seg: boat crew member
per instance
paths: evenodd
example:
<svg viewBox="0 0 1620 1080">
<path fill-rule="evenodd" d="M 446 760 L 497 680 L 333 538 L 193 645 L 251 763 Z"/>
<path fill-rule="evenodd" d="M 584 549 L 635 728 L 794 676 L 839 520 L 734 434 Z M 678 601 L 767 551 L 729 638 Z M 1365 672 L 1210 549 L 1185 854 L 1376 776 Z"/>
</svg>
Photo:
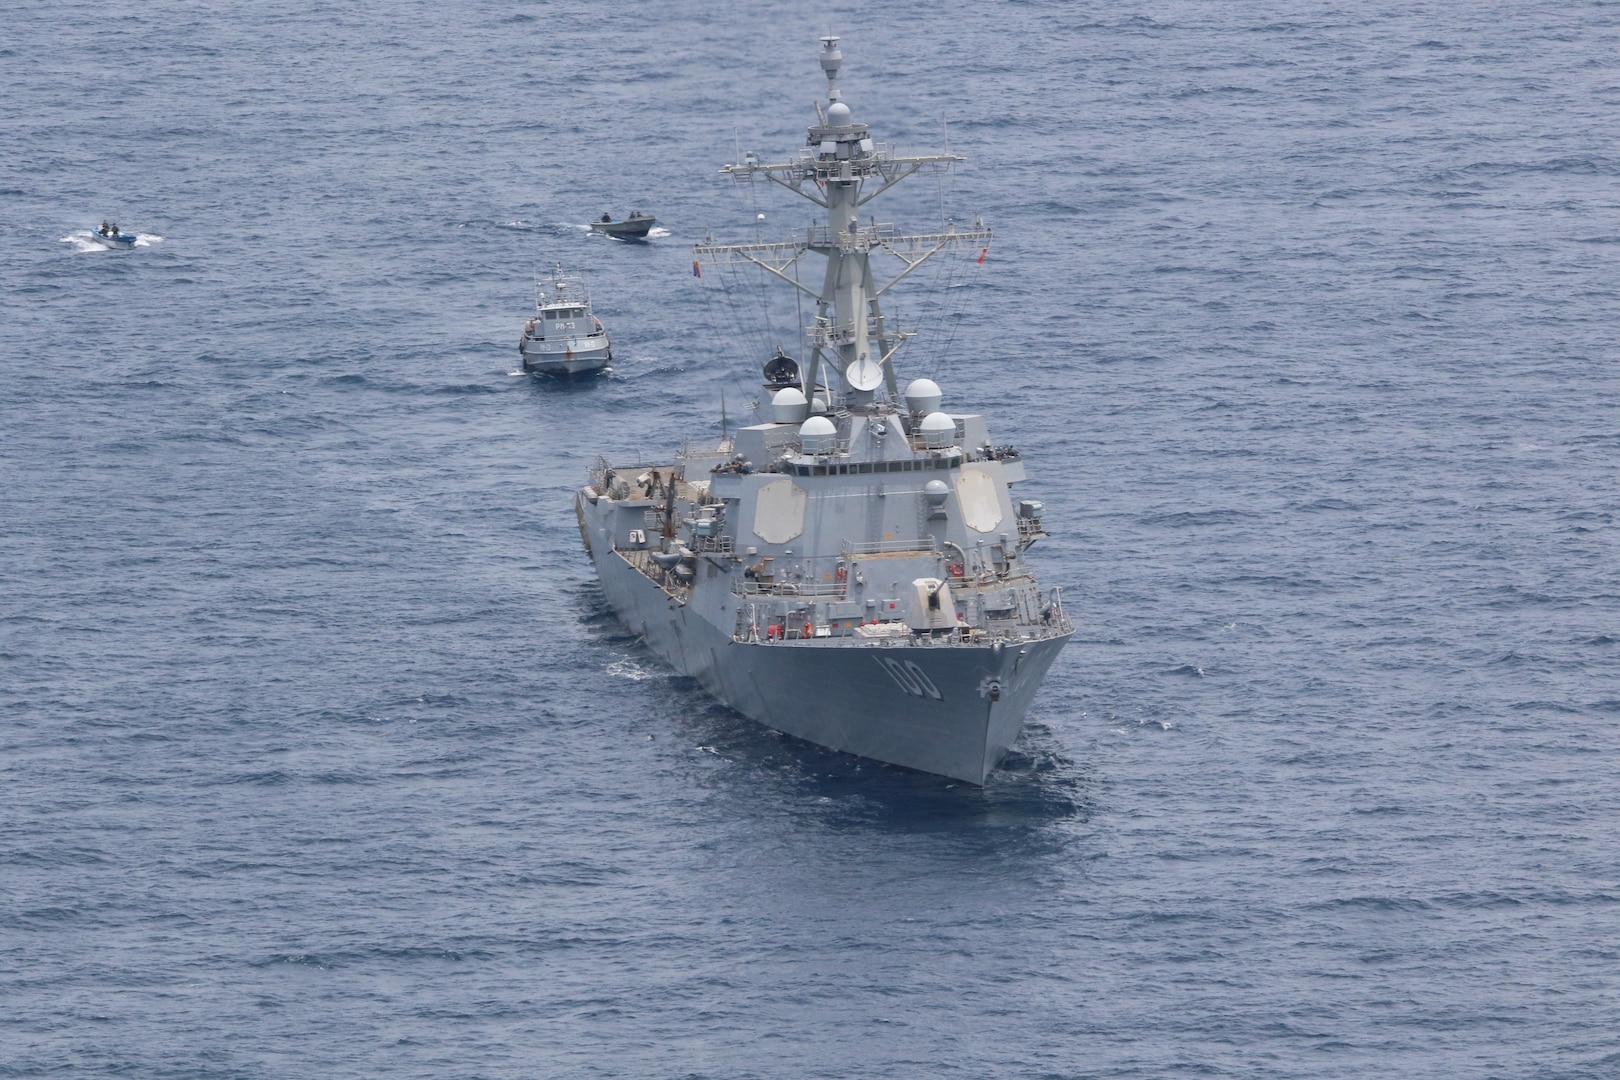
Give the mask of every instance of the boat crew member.
<svg viewBox="0 0 1620 1080">
<path fill-rule="evenodd" d="M 100 230 L 100 234 L 104 236 L 110 235 L 109 231 L 110 227 L 108 222 L 104 220 L 101 225 Z"/>
<path fill-rule="evenodd" d="M 601 222 L 604 223 L 610 223 L 612 219 L 610 213 L 605 213 L 602 215 Z"/>
</svg>

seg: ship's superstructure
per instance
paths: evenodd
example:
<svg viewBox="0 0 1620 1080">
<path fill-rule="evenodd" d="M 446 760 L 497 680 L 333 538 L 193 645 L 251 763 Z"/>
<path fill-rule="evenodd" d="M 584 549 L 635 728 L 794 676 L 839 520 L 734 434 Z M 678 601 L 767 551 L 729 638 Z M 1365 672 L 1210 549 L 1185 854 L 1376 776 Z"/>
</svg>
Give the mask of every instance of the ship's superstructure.
<svg viewBox="0 0 1620 1080">
<path fill-rule="evenodd" d="M 713 450 L 686 445 L 670 461 L 615 465 L 601 459 L 575 500 L 581 533 L 614 612 L 661 656 L 737 711 L 778 730 L 834 749 L 981 784 L 1014 741 L 1045 672 L 1073 632 L 1056 589 L 1040 590 L 1027 556 L 1044 533 L 1042 503 L 1012 494 L 1025 469 L 1018 450 L 994 443 L 983 416 L 945 410 L 941 388 L 930 379 L 913 379 L 901 390 L 892 361 L 907 336 L 886 325 L 880 302 L 887 289 L 939 250 L 990 240 L 984 227 L 911 236 L 859 218 L 859 207 L 911 174 L 961 160 L 953 156 L 901 157 L 875 142 L 837 91 L 838 39 L 827 37 L 820 57 L 830 92 L 804 147 L 790 162 L 761 163 L 753 155 L 723 171 L 741 180 L 769 179 L 826 209 L 825 223 L 792 242 L 699 246 L 699 260 L 749 262 L 810 295 L 816 305 L 804 364 L 778 351 L 765 365 L 755 420 Z M 822 287 L 812 291 L 788 272 L 807 253 L 826 258 Z M 882 286 L 873 277 L 872 255 L 894 254 L 906 267 Z"/>
<path fill-rule="evenodd" d="M 580 280 L 566 276 L 559 264 L 549 285 L 537 287 L 536 314 L 525 325 L 519 344 L 524 370 L 561 378 L 570 378 L 602 372 L 612 360 L 611 345 L 602 323 L 594 316 L 587 290 Z"/>
</svg>

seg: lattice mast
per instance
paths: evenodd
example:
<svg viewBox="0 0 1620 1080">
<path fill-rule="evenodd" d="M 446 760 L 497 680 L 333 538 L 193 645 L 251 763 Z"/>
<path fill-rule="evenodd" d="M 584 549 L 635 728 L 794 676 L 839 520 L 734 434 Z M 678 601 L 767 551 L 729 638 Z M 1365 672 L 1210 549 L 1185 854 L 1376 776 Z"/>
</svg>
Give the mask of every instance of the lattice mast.
<svg viewBox="0 0 1620 1080">
<path fill-rule="evenodd" d="M 816 303 L 815 323 L 808 328 L 811 346 L 804 382 L 806 396 L 814 394 L 822 363 L 839 372 L 845 403 L 857 407 L 871 403 L 879 386 L 885 386 L 892 401 L 900 398 L 892 357 L 908 335 L 886 330 L 880 304 L 882 295 L 937 252 L 966 243 L 988 243 L 992 232 L 977 221 L 972 229 L 958 230 L 950 222 L 943 233 L 900 235 L 889 224 L 859 224 L 859 208 L 922 169 L 944 169 L 964 159 L 956 155 L 896 156 L 889 146 L 873 143 L 867 124 L 855 122 L 836 87 L 842 59 L 837 37 L 823 37 L 820 62 L 828 81 L 828 105 L 816 104 L 818 122 L 810 127 L 806 147 L 790 162 L 762 163 L 750 152 L 740 164 L 726 165 L 721 171 L 744 183 L 760 175 L 826 209 L 826 225 L 812 227 L 804 240 L 736 245 L 701 245 L 695 248 L 696 257 L 716 263 L 740 260 L 755 264 L 810 296 Z M 818 293 L 789 275 L 789 270 L 806 251 L 827 258 L 822 288 Z M 871 253 L 881 248 L 906 263 L 905 269 L 879 287 L 872 272 Z"/>
</svg>

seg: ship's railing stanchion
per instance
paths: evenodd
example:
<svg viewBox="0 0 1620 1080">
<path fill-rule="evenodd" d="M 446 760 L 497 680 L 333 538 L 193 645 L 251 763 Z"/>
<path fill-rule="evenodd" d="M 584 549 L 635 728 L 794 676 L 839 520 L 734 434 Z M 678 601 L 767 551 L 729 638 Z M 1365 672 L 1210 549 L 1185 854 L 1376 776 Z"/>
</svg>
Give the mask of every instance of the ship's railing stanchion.
<svg viewBox="0 0 1620 1080">
<path fill-rule="evenodd" d="M 908 539 L 864 542 L 858 542 L 843 540 L 841 544 L 841 554 L 846 559 L 852 556 L 867 554 L 900 554 L 937 555 L 942 553 L 932 535 L 912 540 Z"/>
</svg>

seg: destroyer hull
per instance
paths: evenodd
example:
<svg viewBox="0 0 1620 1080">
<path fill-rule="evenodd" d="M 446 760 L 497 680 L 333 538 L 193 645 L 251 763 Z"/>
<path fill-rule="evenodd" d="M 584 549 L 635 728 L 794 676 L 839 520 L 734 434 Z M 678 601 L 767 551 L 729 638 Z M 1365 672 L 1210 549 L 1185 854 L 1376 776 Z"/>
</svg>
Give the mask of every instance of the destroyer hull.
<svg viewBox="0 0 1620 1080">
<path fill-rule="evenodd" d="M 613 550 L 607 533 L 592 526 L 587 502 L 577 505 L 585 541 L 610 606 L 623 623 L 678 673 L 694 678 L 720 702 L 769 728 L 831 749 L 981 785 L 1015 742 L 1036 691 L 1069 634 L 984 645 L 946 644 L 927 646 L 845 638 L 741 642 L 699 612 L 695 603 L 681 603 Z"/>
<path fill-rule="evenodd" d="M 815 320 L 800 327 L 804 365 L 779 346 L 764 364 L 752 418 L 708 449 L 687 438 L 670 457 L 617 463 L 600 457 L 574 501 L 581 534 L 613 612 L 678 672 L 694 678 L 720 702 L 770 728 L 835 750 L 982 785 L 1014 742 L 1043 677 L 1074 630 L 1057 587 L 1041 590 L 1027 552 L 1046 535 L 1043 503 L 1012 493 L 1027 478 L 1022 453 L 994 440 L 982 414 L 944 410 L 945 392 L 929 377 L 901 384 L 891 358 L 911 334 L 898 331 L 879 298 L 925 260 L 945 249 L 978 248 L 981 263 L 992 232 L 976 221 L 972 228 L 904 236 L 860 208 L 919 170 L 950 169 L 956 155 L 899 156 L 857 119 L 836 85 L 843 55 L 829 34 L 819 57 L 828 93 L 796 154 L 772 163 L 752 153 L 721 171 L 740 182 L 768 179 L 819 206 L 826 216 L 797 240 L 696 246 L 693 255 L 725 265 L 753 264 L 815 299 Z M 804 256 L 826 260 L 819 294 L 799 280 Z M 556 301 L 540 308 L 557 332 L 574 328 Z M 873 259 L 894 256 L 906 267 L 881 284 Z"/>
</svg>

